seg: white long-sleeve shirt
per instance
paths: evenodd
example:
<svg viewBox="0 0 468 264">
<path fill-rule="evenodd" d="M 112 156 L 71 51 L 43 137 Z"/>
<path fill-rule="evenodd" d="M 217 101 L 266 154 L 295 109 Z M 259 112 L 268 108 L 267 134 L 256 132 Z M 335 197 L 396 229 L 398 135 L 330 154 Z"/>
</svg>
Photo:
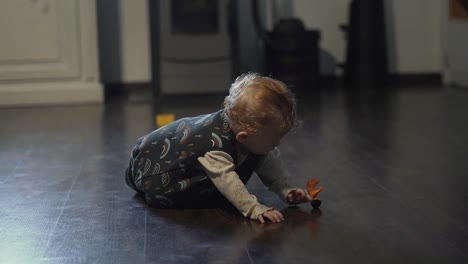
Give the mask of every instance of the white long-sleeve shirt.
<svg viewBox="0 0 468 264">
<path fill-rule="evenodd" d="M 249 192 L 235 171 L 236 167 L 242 164 L 245 160 L 246 156 L 239 152 L 238 165 L 234 164 L 233 158 L 227 153 L 222 151 L 210 151 L 203 156 L 198 158 L 198 160 L 204 168 L 209 178 L 221 193 L 246 217 L 253 219 L 258 219 L 258 216 L 273 208 L 271 208 L 259 203 L 257 197 Z M 274 192 L 284 200 L 289 192 L 296 189 L 290 187 L 287 181 L 288 174 L 282 163 L 279 150 L 276 148 L 261 160 L 255 171 L 263 183 L 270 191 Z"/>
</svg>

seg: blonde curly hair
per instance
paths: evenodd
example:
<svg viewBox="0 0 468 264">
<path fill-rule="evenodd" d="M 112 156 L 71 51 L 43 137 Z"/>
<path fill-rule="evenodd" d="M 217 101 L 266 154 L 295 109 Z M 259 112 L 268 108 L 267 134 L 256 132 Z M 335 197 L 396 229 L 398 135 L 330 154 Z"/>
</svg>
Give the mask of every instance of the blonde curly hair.
<svg viewBox="0 0 468 264">
<path fill-rule="evenodd" d="M 247 73 L 241 75 L 235 79 L 230 88 L 229 95 L 225 97 L 224 106 L 226 116 L 232 128 L 238 131 L 245 131 L 253 134 L 257 132 L 260 127 L 264 127 L 270 119 L 276 118 L 279 113 L 282 118 L 281 129 L 285 134 L 292 129 L 301 126 L 302 122 L 299 119 L 296 110 L 296 102 L 293 94 L 283 82 L 272 78 L 260 76 L 258 73 Z"/>
</svg>

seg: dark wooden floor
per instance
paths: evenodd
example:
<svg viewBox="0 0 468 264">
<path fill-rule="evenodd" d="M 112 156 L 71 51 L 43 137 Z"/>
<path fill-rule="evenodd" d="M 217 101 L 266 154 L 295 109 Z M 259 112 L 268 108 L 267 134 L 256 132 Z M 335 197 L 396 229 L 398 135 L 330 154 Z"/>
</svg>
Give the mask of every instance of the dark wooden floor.
<svg viewBox="0 0 468 264">
<path fill-rule="evenodd" d="M 0 263 L 402 263 L 468 263 L 468 90 L 437 87 L 403 87 L 386 92 L 382 90 L 348 94 L 337 90 L 299 95 L 300 110 L 305 126 L 286 138 L 280 148 L 292 174 L 291 183 L 304 187 L 308 178 L 317 177 L 326 190 L 320 195 L 323 202 L 320 211 L 313 211 L 308 204 L 290 209 L 274 195 L 265 190 L 255 177 L 247 185 L 264 203 L 274 206 L 285 214 L 286 220 L 279 224 L 263 224 L 243 218 L 234 212 L 220 208 L 163 211 L 150 209 L 135 197 L 133 191 L 125 185 L 123 173 L 129 157 L 129 151 L 138 137 L 154 129 L 154 111 L 170 111 L 179 117 L 216 110 L 222 102 L 222 97 L 167 98 L 156 107 L 136 96 L 131 101 L 115 100 L 105 105 L 0 109 Z"/>
</svg>

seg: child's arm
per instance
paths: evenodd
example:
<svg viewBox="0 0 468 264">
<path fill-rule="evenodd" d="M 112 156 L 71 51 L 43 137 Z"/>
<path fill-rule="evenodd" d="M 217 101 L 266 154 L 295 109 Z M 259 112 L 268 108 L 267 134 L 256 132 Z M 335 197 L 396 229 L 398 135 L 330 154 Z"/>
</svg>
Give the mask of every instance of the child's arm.
<svg viewBox="0 0 468 264">
<path fill-rule="evenodd" d="M 198 158 L 198 160 L 204 168 L 208 176 L 220 192 L 246 217 L 253 219 L 257 219 L 263 222 L 265 217 L 273 221 L 282 220 L 283 217 L 280 212 L 260 204 L 255 196 L 249 193 L 245 186 L 240 179 L 238 175 L 235 171 L 235 166 L 230 155 L 221 151 L 210 151 L 203 156 Z"/>
<path fill-rule="evenodd" d="M 277 195 L 288 203 L 292 204 L 296 204 L 308 202 L 312 201 L 312 197 L 303 190 L 298 188 L 293 188 L 288 184 L 287 179 L 289 177 L 289 173 L 284 166 L 280 156 L 280 152 L 278 148 L 274 148 L 261 162 L 256 170 L 256 172 L 266 187 L 271 191 L 276 193 Z"/>
<path fill-rule="evenodd" d="M 260 179 L 267 188 L 271 191 L 275 193 L 282 199 L 289 203 L 293 204 L 297 199 L 291 200 L 296 197 L 295 193 L 299 194 L 298 188 L 292 188 L 289 184 L 287 178 L 289 177 L 289 173 L 284 166 L 280 156 L 280 152 L 278 148 L 274 148 L 271 152 L 267 154 L 261 162 L 258 167 L 255 171 L 258 175 Z"/>
</svg>

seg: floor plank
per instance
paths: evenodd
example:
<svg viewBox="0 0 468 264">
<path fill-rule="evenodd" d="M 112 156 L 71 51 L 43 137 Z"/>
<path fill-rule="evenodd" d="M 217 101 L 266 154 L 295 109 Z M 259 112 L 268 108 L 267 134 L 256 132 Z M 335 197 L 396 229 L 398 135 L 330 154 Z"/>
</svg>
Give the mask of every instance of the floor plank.
<svg viewBox="0 0 468 264">
<path fill-rule="evenodd" d="M 157 113 L 170 112 L 180 117 L 214 111 L 220 107 L 223 96 L 171 97 L 156 101 L 137 96 L 110 101 L 104 105 L 86 105 L 0 109 L 0 263 L 315 263 L 468 263 L 468 179 L 466 163 L 468 159 L 468 94 L 467 90 L 444 87 L 399 87 L 391 90 L 357 91 L 328 90 L 311 92 L 298 91 L 299 110 L 305 125 L 285 138 L 280 148 L 285 162 L 291 173 L 290 182 L 302 188 L 310 177 L 317 177 L 326 190 L 320 195 L 323 202 L 321 210 L 312 210 L 310 206 L 289 207 L 265 189 L 257 178 L 253 177 L 247 186 L 261 201 L 282 211 L 287 220 L 279 224 L 265 224 L 245 219 L 232 209 L 220 208 L 174 210 L 158 210 L 147 207 L 124 182 L 123 173 L 129 159 L 129 152 L 137 138 L 155 128 L 154 117 Z"/>
</svg>

